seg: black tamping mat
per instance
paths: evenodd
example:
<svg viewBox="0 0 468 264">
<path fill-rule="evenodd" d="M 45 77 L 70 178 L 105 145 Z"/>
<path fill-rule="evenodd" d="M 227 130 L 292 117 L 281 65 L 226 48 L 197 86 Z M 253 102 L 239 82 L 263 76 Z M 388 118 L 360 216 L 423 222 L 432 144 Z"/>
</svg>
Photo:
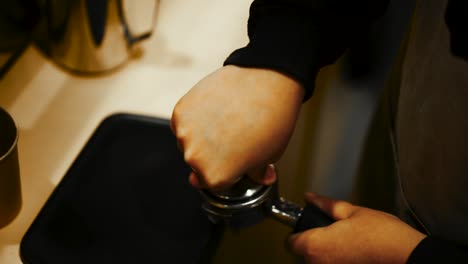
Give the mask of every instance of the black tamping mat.
<svg viewBox="0 0 468 264">
<path fill-rule="evenodd" d="M 121 263 L 206 263 L 214 252 L 216 243 L 222 232 L 221 228 L 212 224 L 202 210 L 199 192 L 188 184 L 189 167 L 184 162 L 183 155 L 177 147 L 176 140 L 169 127 L 169 121 L 155 118 L 129 114 L 115 114 L 105 119 L 98 127 L 51 195 L 23 237 L 20 247 L 21 260 L 26 264 Z"/>
</svg>

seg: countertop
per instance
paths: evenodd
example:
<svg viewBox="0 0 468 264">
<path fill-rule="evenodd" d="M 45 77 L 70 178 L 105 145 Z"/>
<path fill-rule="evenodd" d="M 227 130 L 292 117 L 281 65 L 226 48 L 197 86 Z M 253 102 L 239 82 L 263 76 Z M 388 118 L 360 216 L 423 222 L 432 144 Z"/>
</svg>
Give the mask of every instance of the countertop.
<svg viewBox="0 0 468 264">
<path fill-rule="evenodd" d="M 108 74 L 84 77 L 71 74 L 57 66 L 43 55 L 34 45 L 30 45 L 18 59 L 15 64 L 0 81 L 0 105 L 12 114 L 20 131 L 18 149 L 19 153 L 23 201 L 21 212 L 11 224 L 0 230 L 0 263 L 13 264 L 22 263 L 19 257 L 19 244 L 25 232 L 57 184 L 62 178 L 94 130 L 102 120 L 113 113 L 124 112 L 169 118 L 176 102 L 200 79 L 220 66 L 229 53 L 247 43 L 246 29 L 250 0 L 163 0 L 153 36 L 141 45 L 141 52 L 122 67 Z"/>
</svg>

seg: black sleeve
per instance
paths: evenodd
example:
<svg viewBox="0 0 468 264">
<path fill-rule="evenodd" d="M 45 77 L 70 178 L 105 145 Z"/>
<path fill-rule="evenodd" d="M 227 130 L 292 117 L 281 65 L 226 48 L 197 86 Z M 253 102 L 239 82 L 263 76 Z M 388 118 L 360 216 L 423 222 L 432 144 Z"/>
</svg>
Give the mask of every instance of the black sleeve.
<svg viewBox="0 0 468 264">
<path fill-rule="evenodd" d="M 467 29 L 468 21 L 468 1 L 464 0 L 449 0 L 448 3 L 445 16 L 445 20 L 449 30 L 450 34 L 450 46 L 452 53 L 456 56 L 468 61 L 468 27 Z"/>
<path fill-rule="evenodd" d="M 460 245 L 456 243 L 445 240 L 439 237 L 433 236 L 428 236 L 418 244 L 418 245 L 411 254 L 406 264 L 448 263 L 468 263 L 468 247 Z"/>
<path fill-rule="evenodd" d="M 355 40 L 361 38 L 363 33 L 367 31 L 372 21 L 383 14 L 387 6 L 389 0 L 256 0 L 250 6 L 250 17 L 248 23 L 248 33 L 250 41 L 246 47 L 234 51 L 227 59 L 224 64 L 230 64 L 247 67 L 269 68 L 286 74 L 300 82 L 306 90 L 305 100 L 312 95 L 316 75 L 323 66 L 334 63 Z"/>
</svg>

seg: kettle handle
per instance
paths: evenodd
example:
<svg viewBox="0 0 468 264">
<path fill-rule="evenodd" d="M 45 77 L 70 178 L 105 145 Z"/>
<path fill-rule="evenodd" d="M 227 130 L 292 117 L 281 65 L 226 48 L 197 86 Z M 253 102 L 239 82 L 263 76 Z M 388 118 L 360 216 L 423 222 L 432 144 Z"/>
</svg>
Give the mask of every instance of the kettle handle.
<svg viewBox="0 0 468 264">
<path fill-rule="evenodd" d="M 160 2 L 159 0 L 148 1 L 144 0 L 118 0 L 119 13 L 122 25 L 123 25 L 125 36 L 129 45 L 130 46 L 136 43 L 148 38 L 152 35 L 154 28 L 156 24 L 156 20 L 158 15 Z"/>
</svg>

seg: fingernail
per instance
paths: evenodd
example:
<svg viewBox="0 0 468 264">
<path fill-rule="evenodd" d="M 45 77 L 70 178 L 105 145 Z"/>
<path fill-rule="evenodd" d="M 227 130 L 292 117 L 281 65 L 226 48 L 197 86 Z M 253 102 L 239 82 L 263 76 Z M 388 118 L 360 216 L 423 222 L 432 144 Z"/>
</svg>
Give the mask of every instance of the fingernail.
<svg viewBox="0 0 468 264">
<path fill-rule="evenodd" d="M 264 184 L 270 185 L 276 181 L 276 174 L 273 168 L 269 166 L 267 166 L 265 174 L 263 180 Z"/>
<path fill-rule="evenodd" d="M 194 173 L 191 173 L 189 177 L 189 184 L 198 189 L 201 189 L 201 186 L 199 182 Z"/>
</svg>

